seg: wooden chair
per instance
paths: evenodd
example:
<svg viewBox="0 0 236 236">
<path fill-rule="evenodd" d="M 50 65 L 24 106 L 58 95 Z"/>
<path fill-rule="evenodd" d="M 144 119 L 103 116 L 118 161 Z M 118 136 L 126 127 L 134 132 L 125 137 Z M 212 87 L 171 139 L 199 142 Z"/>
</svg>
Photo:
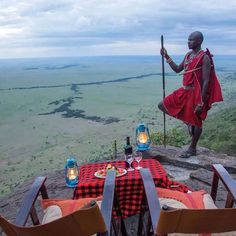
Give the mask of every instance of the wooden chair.
<svg viewBox="0 0 236 236">
<path fill-rule="evenodd" d="M 213 167 L 213 172 L 214 172 L 212 185 L 211 196 L 215 203 L 219 180 L 221 180 L 228 193 L 225 208 L 221 209 L 180 209 L 164 206 L 161 208 L 157 193 L 150 171 L 147 169 L 141 169 L 141 173 L 144 185 L 146 199 L 150 215 L 149 221 L 150 225 L 146 227 L 145 235 L 166 235 L 172 233 L 192 234 L 217 233 L 236 231 L 236 208 L 232 208 L 236 200 L 236 182 L 231 177 L 222 165 L 216 163 Z M 231 235 L 236 235 L 236 232 L 232 232 Z M 137 235 L 141 235 L 140 231 Z"/>
<path fill-rule="evenodd" d="M 68 215 L 45 224 L 40 224 L 34 205 L 36 200 L 40 192 L 43 199 L 48 199 L 48 196 L 45 185 L 46 177 L 37 177 L 24 199 L 21 207 L 16 217 L 14 224 L 11 223 L 1 216 L 0 217 L 0 225 L 7 236 L 66 236 L 73 235 L 88 236 L 97 233 L 97 235 L 110 235 L 112 226 L 111 221 L 114 195 L 115 181 L 115 171 L 109 171 L 105 181 L 103 194 L 103 198 L 100 210 L 96 202 L 93 201 L 88 205 Z M 25 226 L 30 215 L 34 226 Z"/>
</svg>

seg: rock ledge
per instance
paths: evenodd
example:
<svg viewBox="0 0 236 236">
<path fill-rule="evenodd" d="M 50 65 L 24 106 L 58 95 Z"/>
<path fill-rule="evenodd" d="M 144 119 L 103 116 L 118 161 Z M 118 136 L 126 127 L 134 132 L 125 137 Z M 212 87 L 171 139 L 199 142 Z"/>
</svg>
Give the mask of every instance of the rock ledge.
<svg viewBox="0 0 236 236">
<path fill-rule="evenodd" d="M 212 178 L 211 165 L 215 163 L 220 163 L 228 170 L 234 179 L 236 179 L 236 157 L 229 156 L 225 154 L 219 154 L 205 148 L 201 147 L 198 150 L 198 155 L 187 159 L 182 159 L 178 157 L 187 147 L 179 148 L 168 146 L 165 148 L 162 146 L 153 146 L 150 150 L 144 153 L 144 158 L 154 158 L 160 161 L 168 171 L 168 165 L 174 173 L 177 167 L 179 172 L 180 169 L 180 176 L 177 180 L 184 183 L 193 190 L 204 189 L 209 192 L 211 184 Z M 34 179 L 30 179 L 19 187 L 12 193 L 0 199 L 0 214 L 10 221 L 14 221 L 16 213 L 19 208 L 24 195 L 26 193 Z M 65 198 L 70 199 L 73 195 L 73 189 L 70 189 L 65 186 L 64 174 L 64 170 L 59 170 L 48 174 L 46 184 L 48 192 L 50 198 Z M 221 185 L 217 200 L 217 204 L 222 207 L 223 201 L 226 197 L 224 190 Z M 118 154 L 117 159 L 123 159 L 123 154 Z M 189 173 L 187 179 L 185 173 Z M 39 203 L 36 208 L 40 208 Z"/>
</svg>

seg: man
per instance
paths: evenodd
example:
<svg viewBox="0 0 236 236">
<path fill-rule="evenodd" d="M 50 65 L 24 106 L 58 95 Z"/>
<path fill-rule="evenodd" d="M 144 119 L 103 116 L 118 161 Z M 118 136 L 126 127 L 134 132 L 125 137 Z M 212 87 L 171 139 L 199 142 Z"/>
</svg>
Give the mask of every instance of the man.
<svg viewBox="0 0 236 236">
<path fill-rule="evenodd" d="M 183 87 L 176 90 L 162 101 L 158 104 L 159 109 L 169 115 L 181 120 L 187 124 L 192 138 L 190 146 L 180 157 L 185 158 L 196 155 L 196 150 L 197 144 L 202 132 L 202 121 L 207 117 L 207 112 L 211 107 L 214 102 L 224 101 L 223 100 L 220 86 L 215 73 L 212 57 L 208 49 L 205 52 L 200 48 L 203 41 L 203 33 L 196 31 L 191 33 L 188 39 L 188 46 L 191 51 L 187 53 L 182 62 L 178 65 L 172 60 L 165 49 L 161 49 L 161 53 L 165 58 L 167 62 L 174 71 L 178 73 L 184 70 L 183 75 Z"/>
</svg>

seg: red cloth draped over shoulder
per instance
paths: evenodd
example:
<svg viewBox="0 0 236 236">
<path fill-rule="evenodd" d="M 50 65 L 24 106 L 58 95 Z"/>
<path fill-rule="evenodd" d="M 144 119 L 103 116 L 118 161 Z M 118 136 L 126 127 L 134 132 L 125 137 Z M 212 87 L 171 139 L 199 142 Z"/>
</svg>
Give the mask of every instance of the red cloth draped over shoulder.
<svg viewBox="0 0 236 236">
<path fill-rule="evenodd" d="M 205 119 L 207 115 L 207 111 L 211 108 L 213 103 L 218 102 L 223 100 L 221 89 L 215 71 L 212 56 L 207 48 L 206 53 L 202 50 L 193 58 L 190 57 L 191 53 L 188 53 L 185 57 L 184 62 L 184 66 L 185 70 L 183 74 L 183 87 L 176 90 L 171 94 L 166 97 L 163 101 L 163 103 L 169 115 L 181 120 L 186 123 L 200 127 L 202 126 L 202 120 L 206 120 Z M 210 80 L 206 96 L 206 100 L 204 105 L 200 116 L 197 116 L 194 111 L 197 105 L 202 103 L 201 89 L 202 87 L 202 69 L 203 59 L 204 55 L 208 55 L 210 59 L 211 63 Z M 186 85 L 188 88 L 186 89 Z"/>
<path fill-rule="evenodd" d="M 223 98 L 220 85 L 217 78 L 215 71 L 214 64 L 212 57 L 213 57 L 208 49 L 207 48 L 205 53 L 209 56 L 211 63 L 212 66 L 210 74 L 210 79 L 208 88 L 206 96 L 206 103 L 204 107 L 206 110 L 206 112 L 211 109 L 213 103 L 223 101 Z M 203 120 L 205 119 L 207 114 L 202 113 L 201 116 Z M 204 116 L 205 114 L 205 118 Z"/>
</svg>

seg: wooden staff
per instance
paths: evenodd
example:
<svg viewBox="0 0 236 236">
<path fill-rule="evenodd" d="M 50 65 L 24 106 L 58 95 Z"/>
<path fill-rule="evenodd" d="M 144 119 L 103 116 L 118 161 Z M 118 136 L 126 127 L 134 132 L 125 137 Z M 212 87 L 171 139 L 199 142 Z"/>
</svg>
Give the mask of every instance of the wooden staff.
<svg viewBox="0 0 236 236">
<path fill-rule="evenodd" d="M 162 73 L 163 89 L 163 100 L 165 97 L 165 73 L 164 60 L 164 56 L 162 52 Z M 163 112 L 164 124 L 164 147 L 166 147 L 166 116 L 165 112 Z M 161 36 L 161 48 L 163 52 L 164 49 L 164 39 L 162 34 Z"/>
</svg>

